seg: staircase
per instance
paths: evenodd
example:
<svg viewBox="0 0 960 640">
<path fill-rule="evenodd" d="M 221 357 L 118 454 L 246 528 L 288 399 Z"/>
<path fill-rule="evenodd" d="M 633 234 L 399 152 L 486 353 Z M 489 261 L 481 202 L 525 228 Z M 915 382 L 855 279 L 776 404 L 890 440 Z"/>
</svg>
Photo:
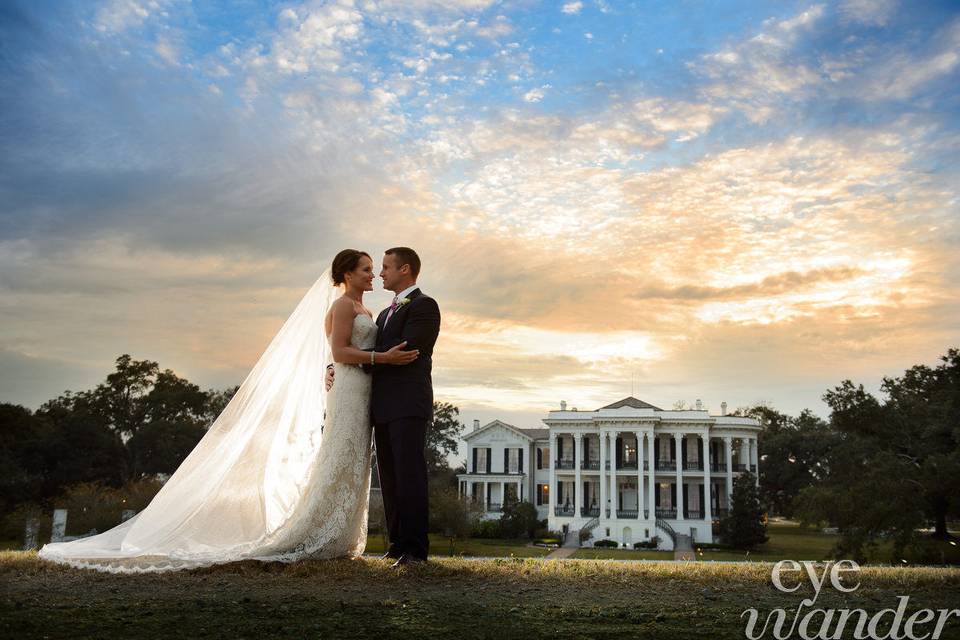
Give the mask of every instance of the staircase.
<svg viewBox="0 0 960 640">
<path fill-rule="evenodd" d="M 691 537 L 689 535 L 677 533 L 667 521 L 661 518 L 656 518 L 655 525 L 667 533 L 673 543 L 674 555 L 674 560 L 695 560 Z"/>
<path fill-rule="evenodd" d="M 586 533 L 591 531 L 598 526 L 599 522 L 599 518 L 595 517 L 588 521 L 579 531 L 576 535 L 574 545 L 574 546 L 580 547 L 580 541 Z M 566 541 L 564 546 L 567 546 Z"/>
</svg>

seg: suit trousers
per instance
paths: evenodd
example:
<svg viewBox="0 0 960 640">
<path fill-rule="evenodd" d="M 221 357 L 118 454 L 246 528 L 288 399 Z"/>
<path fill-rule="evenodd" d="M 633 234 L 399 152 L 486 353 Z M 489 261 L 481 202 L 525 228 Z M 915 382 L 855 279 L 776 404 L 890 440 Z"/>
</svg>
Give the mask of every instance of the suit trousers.
<svg viewBox="0 0 960 640">
<path fill-rule="evenodd" d="M 388 551 L 393 556 L 398 557 L 404 554 L 426 560 L 429 550 L 428 527 L 428 489 L 425 450 L 428 419 L 409 417 L 374 425 L 374 437 L 376 448 L 378 470 L 390 545 Z"/>
</svg>

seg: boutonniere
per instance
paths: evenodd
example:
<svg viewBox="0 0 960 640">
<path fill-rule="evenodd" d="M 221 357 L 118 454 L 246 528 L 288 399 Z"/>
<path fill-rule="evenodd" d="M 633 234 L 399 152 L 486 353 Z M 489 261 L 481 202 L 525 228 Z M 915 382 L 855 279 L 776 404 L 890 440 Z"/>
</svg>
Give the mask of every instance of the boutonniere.
<svg viewBox="0 0 960 640">
<path fill-rule="evenodd" d="M 398 307 L 401 307 L 405 305 L 410 303 L 411 301 L 409 298 L 405 297 L 399 300 L 398 301 Z"/>
</svg>

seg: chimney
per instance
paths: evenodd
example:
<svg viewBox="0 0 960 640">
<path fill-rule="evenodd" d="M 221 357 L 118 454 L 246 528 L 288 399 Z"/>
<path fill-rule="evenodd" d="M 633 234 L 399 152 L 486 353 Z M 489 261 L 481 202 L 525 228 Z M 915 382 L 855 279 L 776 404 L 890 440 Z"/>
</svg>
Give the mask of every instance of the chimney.
<svg viewBox="0 0 960 640">
<path fill-rule="evenodd" d="M 725 401 L 721 403 L 721 415 L 726 415 L 727 413 L 727 404 Z"/>
<path fill-rule="evenodd" d="M 560 410 L 562 411 L 566 411 L 567 404 L 566 401 L 561 401 L 560 404 Z"/>
<path fill-rule="evenodd" d="M 702 409 L 702 403 L 700 399 L 697 399 L 696 402 L 696 409 L 697 411 L 701 411 Z"/>
<path fill-rule="evenodd" d="M 473 430 L 475 431 L 479 429 L 480 427 L 480 423 L 479 419 L 474 419 L 473 422 Z"/>
</svg>

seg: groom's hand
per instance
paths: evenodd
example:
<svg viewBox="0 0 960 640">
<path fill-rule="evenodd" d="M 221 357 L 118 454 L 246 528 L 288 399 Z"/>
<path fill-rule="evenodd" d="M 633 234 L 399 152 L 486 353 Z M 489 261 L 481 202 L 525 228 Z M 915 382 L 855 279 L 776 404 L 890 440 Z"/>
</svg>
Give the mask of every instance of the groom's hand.
<svg viewBox="0 0 960 640">
<path fill-rule="evenodd" d="M 330 391 L 334 383 L 334 369 L 331 367 L 326 369 L 325 383 L 326 391 Z"/>
</svg>

